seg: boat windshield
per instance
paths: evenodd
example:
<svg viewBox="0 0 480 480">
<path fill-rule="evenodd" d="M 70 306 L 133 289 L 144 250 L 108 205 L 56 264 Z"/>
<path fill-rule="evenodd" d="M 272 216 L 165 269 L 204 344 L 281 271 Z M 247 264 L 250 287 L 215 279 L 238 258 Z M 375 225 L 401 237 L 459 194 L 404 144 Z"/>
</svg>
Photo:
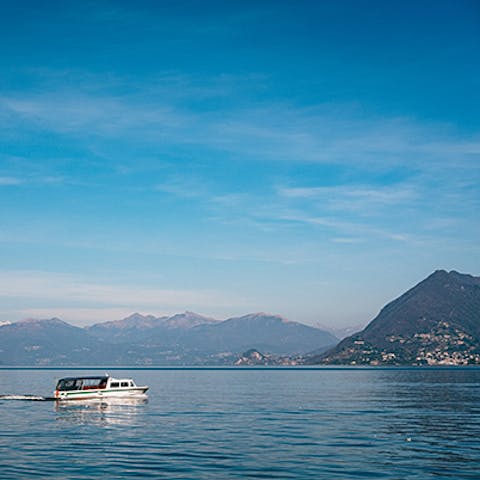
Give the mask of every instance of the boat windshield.
<svg viewBox="0 0 480 480">
<path fill-rule="evenodd" d="M 107 383 L 107 377 L 86 377 L 82 378 L 68 378 L 60 379 L 57 384 L 56 390 L 63 391 L 88 389 L 105 388 Z"/>
</svg>

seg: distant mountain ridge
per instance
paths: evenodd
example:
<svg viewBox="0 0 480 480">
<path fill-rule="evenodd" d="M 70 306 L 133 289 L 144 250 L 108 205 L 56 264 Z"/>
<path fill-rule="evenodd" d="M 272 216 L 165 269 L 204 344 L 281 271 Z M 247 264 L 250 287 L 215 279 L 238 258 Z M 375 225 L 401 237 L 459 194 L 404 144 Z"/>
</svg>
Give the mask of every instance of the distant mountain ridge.
<svg viewBox="0 0 480 480">
<path fill-rule="evenodd" d="M 233 318 L 214 324 L 203 324 L 192 328 L 185 342 L 192 348 L 202 348 L 206 351 L 212 353 L 219 348 L 224 351 L 244 352 L 249 349 L 254 348 L 266 353 L 295 355 L 305 353 L 321 346 L 335 345 L 339 340 L 328 332 L 296 322 L 289 321 L 280 316 L 263 313 L 257 313 Z"/>
<path fill-rule="evenodd" d="M 480 365 L 480 278 L 454 271 L 438 270 L 385 306 L 364 329 L 340 341 L 327 331 L 288 320 L 278 315 L 255 313 L 220 321 L 191 312 L 159 317 L 135 313 L 124 319 L 100 323 L 84 328 L 75 327 L 57 318 L 42 320 L 29 319 L 16 322 L 0 322 L 0 364 L 7 365 L 249 365 L 261 364 L 276 365 L 314 364 L 379 365 Z"/>
<path fill-rule="evenodd" d="M 57 318 L 43 320 L 29 319 L 0 326 L 0 364 L 15 365 L 50 365 L 83 364 L 87 358 L 87 363 L 97 363 L 103 356 L 109 352 L 109 345 L 91 336 L 84 329 L 73 326 Z"/>
<path fill-rule="evenodd" d="M 398 364 L 437 365 L 480 364 L 480 278 L 454 271 L 437 270 L 424 280 L 384 307 L 374 320 L 370 322 L 364 330 L 344 339 L 330 351 L 311 359 L 311 363 L 344 364 Z"/>
<path fill-rule="evenodd" d="M 89 333 L 96 337 L 105 339 L 110 341 L 121 342 L 127 340 L 131 342 L 142 341 L 149 337 L 162 335 L 167 336 L 171 335 L 174 330 L 186 330 L 199 325 L 216 323 L 217 321 L 211 318 L 200 315 L 193 312 L 186 311 L 186 312 L 169 316 L 156 317 L 152 315 L 144 315 L 137 313 L 132 314 L 124 319 L 98 323 L 86 328 Z"/>
<path fill-rule="evenodd" d="M 219 321 L 191 312 L 169 316 L 158 317 L 136 313 L 121 320 L 100 323 L 84 328 L 75 327 L 59 319 L 27 320 L 0 326 L 0 363 L 11 365 L 90 365 L 94 364 L 123 365 L 178 365 L 226 364 L 233 363 L 243 351 L 253 348 L 260 348 L 268 354 L 304 354 L 320 346 L 326 348 L 337 343 L 338 339 L 327 332 L 295 322 L 288 321 L 280 316 L 260 313 Z"/>
</svg>

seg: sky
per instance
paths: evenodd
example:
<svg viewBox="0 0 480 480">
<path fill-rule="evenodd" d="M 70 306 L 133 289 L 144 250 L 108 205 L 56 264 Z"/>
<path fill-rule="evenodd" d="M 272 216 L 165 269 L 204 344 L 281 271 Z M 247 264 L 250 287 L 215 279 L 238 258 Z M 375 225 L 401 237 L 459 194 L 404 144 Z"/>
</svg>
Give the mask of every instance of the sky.
<svg viewBox="0 0 480 480">
<path fill-rule="evenodd" d="M 474 0 L 330 1 L 21 1 L 0 3 L 0 321 L 58 317 L 78 326 L 124 317 L 133 312 L 163 315 L 190 310 L 220 319 L 262 310 L 308 324 L 338 327 L 368 323 L 380 308 L 438 268 L 480 275 L 480 3 Z"/>
</svg>

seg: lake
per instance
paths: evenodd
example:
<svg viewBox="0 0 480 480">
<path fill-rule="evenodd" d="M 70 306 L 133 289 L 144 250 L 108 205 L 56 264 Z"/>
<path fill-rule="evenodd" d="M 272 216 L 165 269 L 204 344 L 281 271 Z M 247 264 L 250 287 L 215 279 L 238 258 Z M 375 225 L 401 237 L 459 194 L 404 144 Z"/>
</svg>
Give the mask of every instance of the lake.
<svg viewBox="0 0 480 480">
<path fill-rule="evenodd" d="M 355 478 L 418 479 L 436 478 L 480 479 L 480 368 L 354 368 L 284 369 L 106 369 L 113 376 L 132 377 L 137 383 L 150 385 L 148 402 L 58 404 L 52 401 L 13 400 L 5 395 L 33 395 L 50 396 L 59 377 L 105 373 L 105 369 L 0 369 L 0 478 L 63 478 L 74 479 L 143 477 L 173 479 L 351 479 Z"/>
</svg>

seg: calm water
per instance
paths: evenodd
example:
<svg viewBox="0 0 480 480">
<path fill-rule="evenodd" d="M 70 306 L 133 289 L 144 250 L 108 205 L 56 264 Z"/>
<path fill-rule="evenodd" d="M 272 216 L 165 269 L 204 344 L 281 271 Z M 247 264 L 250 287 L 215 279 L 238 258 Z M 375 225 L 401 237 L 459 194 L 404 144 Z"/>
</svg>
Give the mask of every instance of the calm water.
<svg viewBox="0 0 480 480">
<path fill-rule="evenodd" d="M 74 479 L 142 477 L 178 479 L 278 478 L 317 479 L 381 478 L 393 479 L 430 478 L 480 479 L 480 369 L 320 370 L 133 370 L 111 371 L 112 376 L 131 376 L 140 384 L 150 384 L 149 402 L 132 404 L 81 404 L 61 406 L 51 401 L 23 401 L 0 398 L 0 478 L 63 478 Z M 49 396 L 58 377 L 104 372 L 88 370 L 0 370 L 0 394 L 36 394 Z"/>
</svg>

